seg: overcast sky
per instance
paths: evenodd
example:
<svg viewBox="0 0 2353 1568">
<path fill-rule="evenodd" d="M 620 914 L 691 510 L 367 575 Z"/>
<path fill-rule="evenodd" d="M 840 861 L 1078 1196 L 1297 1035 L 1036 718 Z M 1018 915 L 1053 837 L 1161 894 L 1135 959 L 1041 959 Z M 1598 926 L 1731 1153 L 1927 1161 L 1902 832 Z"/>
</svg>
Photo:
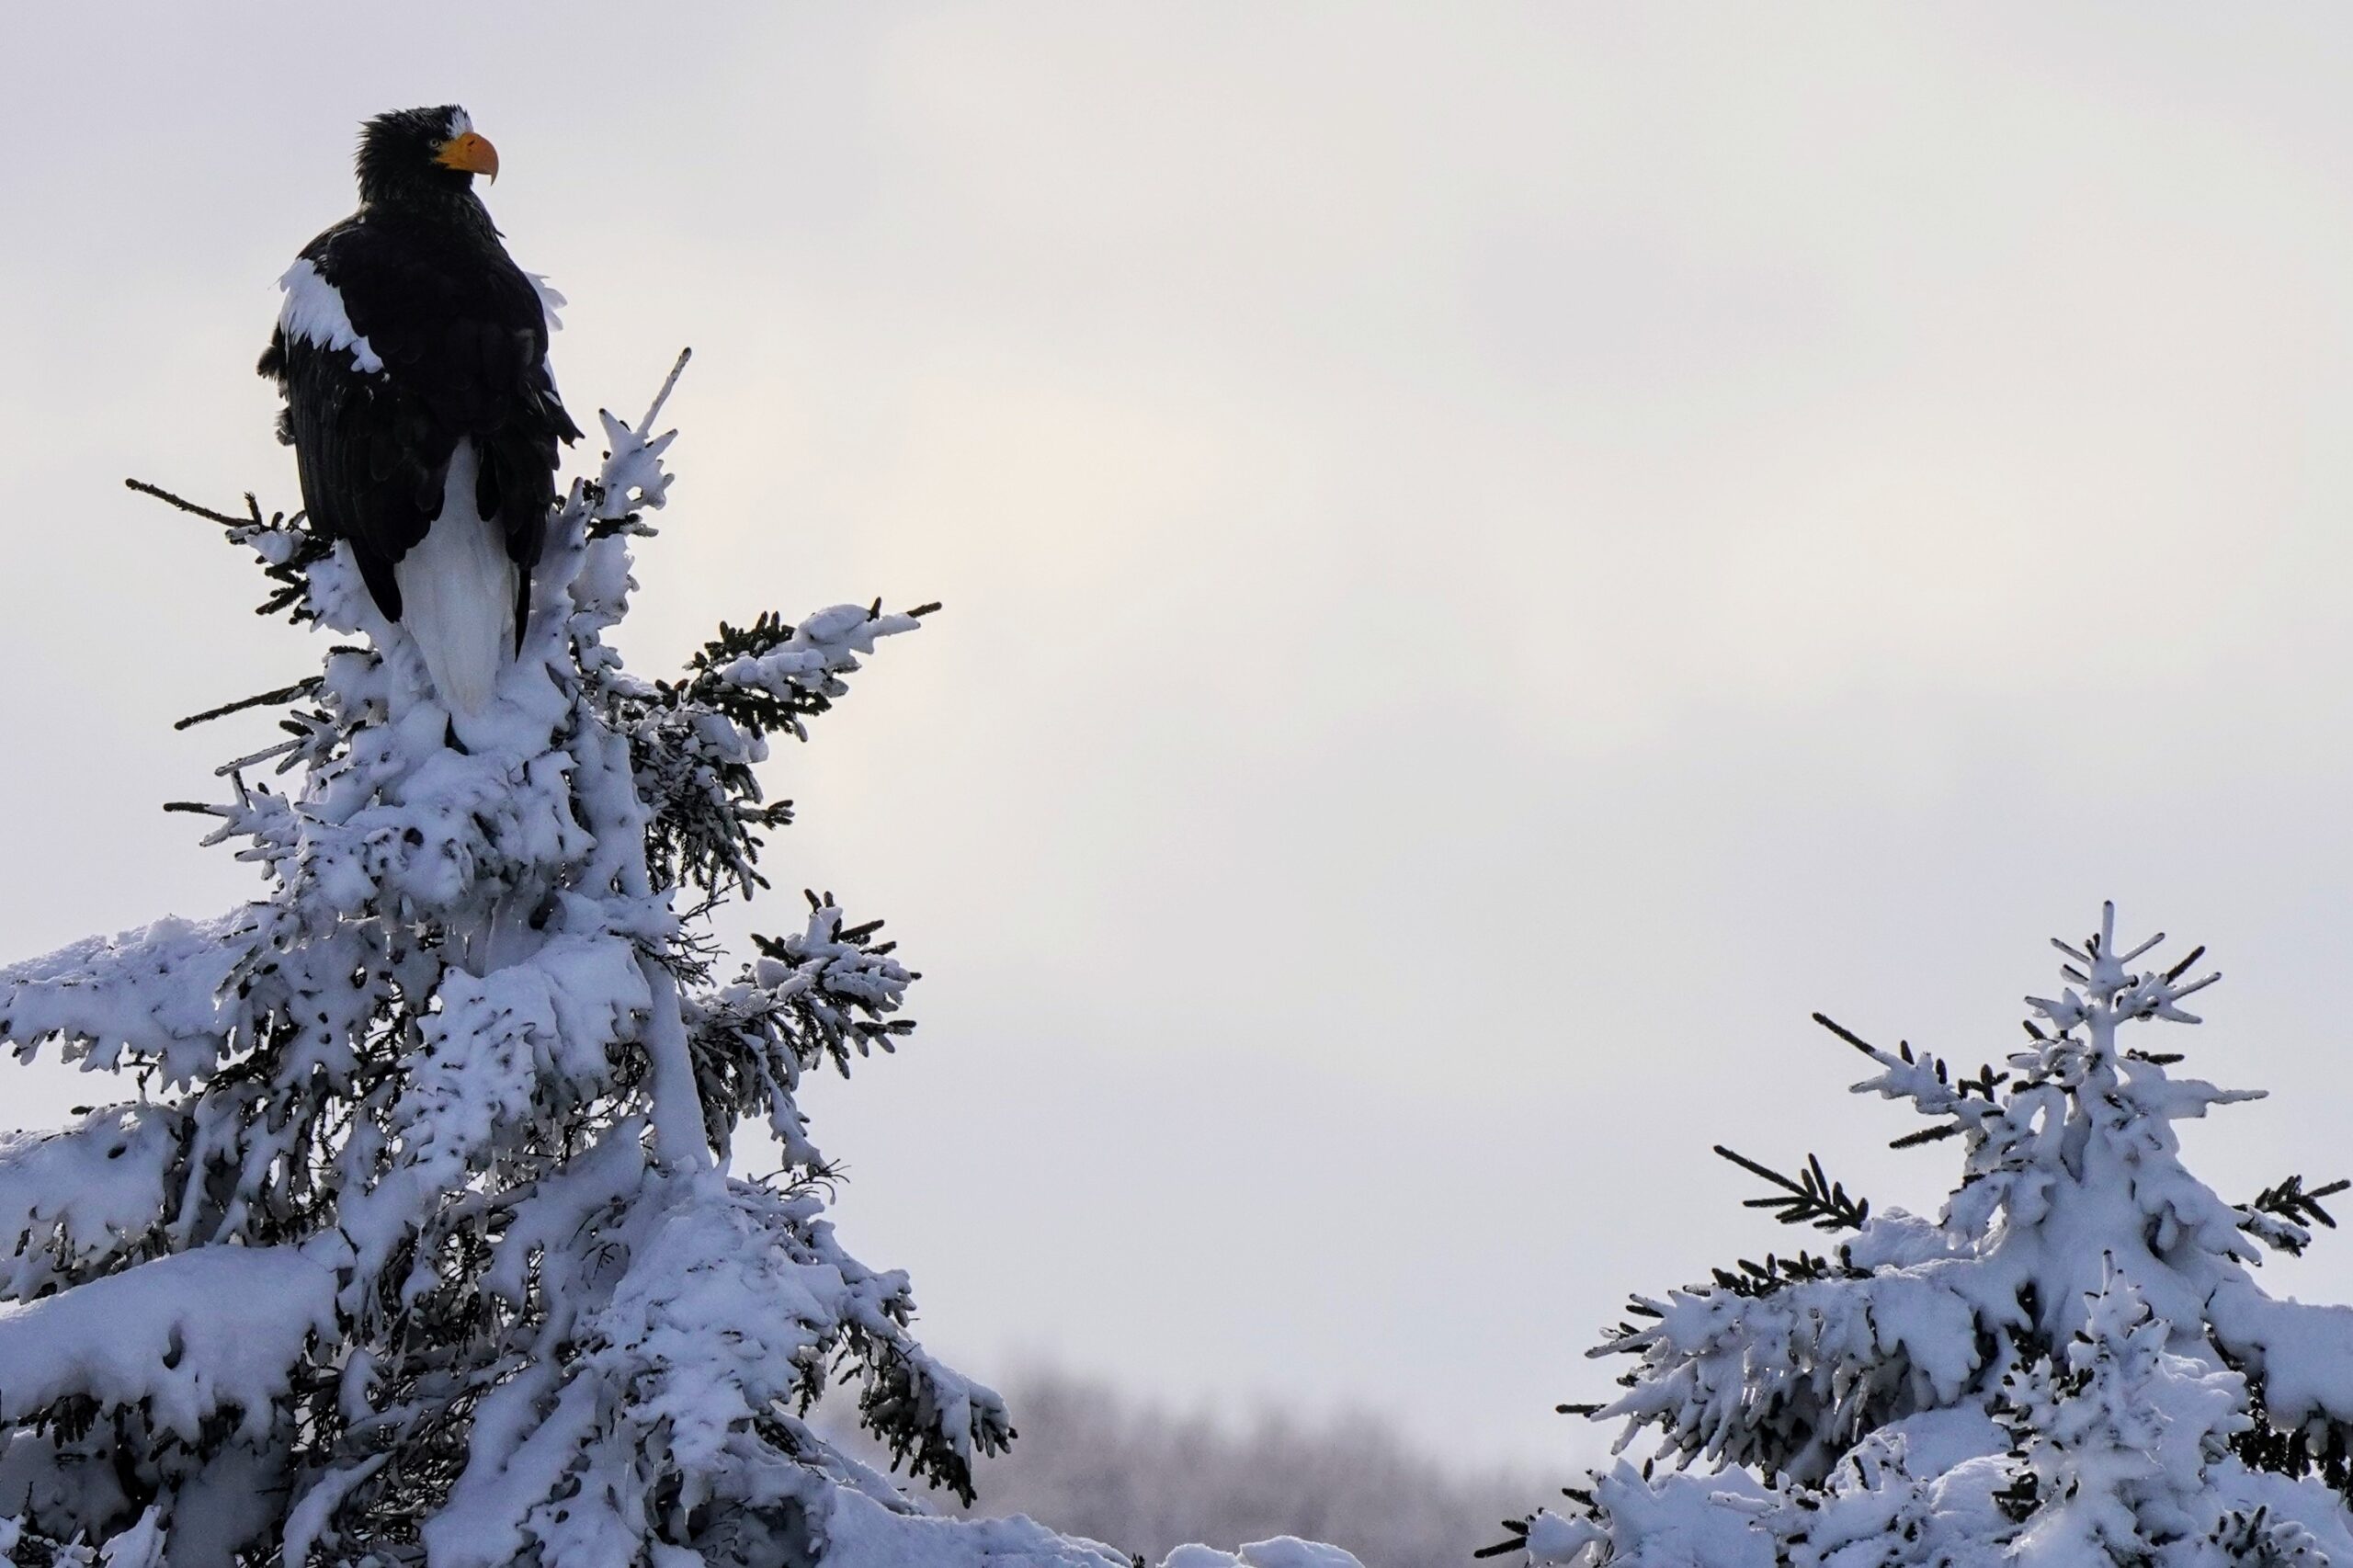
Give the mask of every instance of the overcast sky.
<svg viewBox="0 0 2353 1568">
<path fill-rule="evenodd" d="M 1543 1460 L 1569 1451 L 1553 1403 L 1608 1391 L 1581 1351 L 1624 1296 L 1800 1240 L 1737 1207 L 1754 1187 L 1705 1153 L 1719 1139 L 1777 1162 L 1813 1150 L 1879 1202 L 1934 1208 L 1950 1146 L 1890 1155 L 1897 1113 L 1840 1094 L 1861 1063 L 1806 1023 L 1812 1008 L 1976 1062 L 2018 1040 L 2018 1001 L 2112 895 L 2129 926 L 2208 942 L 2226 973 L 2191 1060 L 2208 1076 L 2289 1092 L 2189 1135 L 2204 1173 L 2234 1199 L 2285 1174 L 2349 1175 L 2342 979 L 2353 956 L 2353 20 L 2328 7 L 1103 5 L 37 7 L 15 12 L 0 182 L 0 427 L 8 462 L 0 955 L 238 901 L 253 881 L 156 802 L 197 794 L 267 722 L 171 734 L 170 719 L 301 675 L 315 651 L 250 612 L 258 579 L 208 528 L 122 492 L 134 472 L 200 497 L 295 505 L 256 358 L 293 251 L 348 209 L 355 124 L 382 108 L 460 100 L 503 155 L 491 206 L 518 259 L 571 295 L 556 369 L 575 413 L 641 406 L 678 345 L 698 356 L 674 403 L 677 482 L 623 646 L 657 674 L 722 618 L 867 599 L 948 604 L 770 772 L 802 811 L 769 867 L 888 920 L 924 979 L 906 1050 L 812 1097 L 818 1142 L 849 1167 L 841 1233 L 868 1262 L 913 1271 L 928 1340 L 983 1380 L 1037 1356 L 1179 1400 L 1385 1407 L 1465 1460 Z M 39 1125 L 110 1090 L 42 1070 L 15 1074 L 0 1115 Z M 2272 1287 L 2353 1298 L 2353 1238 L 2333 1238 Z"/>
</svg>

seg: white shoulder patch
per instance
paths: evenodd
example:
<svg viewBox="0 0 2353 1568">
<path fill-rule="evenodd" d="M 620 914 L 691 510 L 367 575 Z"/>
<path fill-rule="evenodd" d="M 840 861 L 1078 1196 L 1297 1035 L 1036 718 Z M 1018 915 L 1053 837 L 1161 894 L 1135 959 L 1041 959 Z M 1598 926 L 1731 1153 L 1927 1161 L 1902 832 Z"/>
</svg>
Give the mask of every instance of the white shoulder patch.
<svg viewBox="0 0 2353 1568">
<path fill-rule="evenodd" d="M 563 326 L 557 311 L 569 303 L 567 298 L 551 285 L 544 275 L 527 272 L 525 275 L 539 298 L 547 327 L 551 333 L 561 331 Z"/>
<path fill-rule="evenodd" d="M 286 296 L 278 323 L 287 335 L 328 350 L 349 349 L 355 369 L 367 374 L 381 373 L 385 366 L 368 340 L 354 330 L 338 290 L 323 278 L 309 259 L 298 259 L 278 281 Z"/>
</svg>

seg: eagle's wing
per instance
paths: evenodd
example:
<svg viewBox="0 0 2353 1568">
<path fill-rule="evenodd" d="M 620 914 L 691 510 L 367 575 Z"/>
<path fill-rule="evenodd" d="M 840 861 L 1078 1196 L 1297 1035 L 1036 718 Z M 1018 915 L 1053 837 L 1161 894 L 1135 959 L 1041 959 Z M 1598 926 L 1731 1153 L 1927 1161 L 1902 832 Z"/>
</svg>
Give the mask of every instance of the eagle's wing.
<svg viewBox="0 0 2353 1568">
<path fill-rule="evenodd" d="M 553 500 L 559 443 L 580 434 L 561 406 L 546 360 L 547 326 L 539 294 L 494 241 L 462 250 L 409 225 L 364 213 L 318 236 L 286 277 L 286 307 L 261 370 L 278 379 L 288 397 L 282 432 L 296 449 L 306 510 L 324 534 L 348 541 L 380 608 L 398 619 L 401 599 L 392 569 L 438 517 L 451 452 L 459 439 L 472 439 L 481 458 L 475 494 L 481 516 L 497 519 L 527 588 Z"/>
</svg>

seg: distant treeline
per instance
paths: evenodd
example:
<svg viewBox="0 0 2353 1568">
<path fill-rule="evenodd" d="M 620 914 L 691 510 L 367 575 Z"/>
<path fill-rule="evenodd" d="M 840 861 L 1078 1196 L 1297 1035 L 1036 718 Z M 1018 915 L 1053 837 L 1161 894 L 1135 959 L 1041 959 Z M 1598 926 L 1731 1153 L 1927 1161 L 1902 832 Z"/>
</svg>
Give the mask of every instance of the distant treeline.
<svg viewBox="0 0 2353 1568">
<path fill-rule="evenodd" d="M 1499 1539 L 1498 1520 L 1524 1516 L 1556 1487 L 1529 1473 L 1461 1471 L 1414 1449 L 1396 1428 L 1379 1417 L 1326 1416 L 1302 1423 L 1269 1407 L 1238 1422 L 1174 1413 L 1118 1392 L 1106 1383 L 1033 1370 L 1003 1384 L 1020 1435 L 1009 1454 L 978 1465 L 976 1516 L 1027 1514 L 1055 1528 L 1097 1540 L 1156 1563 L 1177 1544 L 1198 1540 L 1225 1548 L 1285 1533 L 1343 1546 L 1371 1568 L 1472 1568 L 1471 1552 Z"/>
</svg>

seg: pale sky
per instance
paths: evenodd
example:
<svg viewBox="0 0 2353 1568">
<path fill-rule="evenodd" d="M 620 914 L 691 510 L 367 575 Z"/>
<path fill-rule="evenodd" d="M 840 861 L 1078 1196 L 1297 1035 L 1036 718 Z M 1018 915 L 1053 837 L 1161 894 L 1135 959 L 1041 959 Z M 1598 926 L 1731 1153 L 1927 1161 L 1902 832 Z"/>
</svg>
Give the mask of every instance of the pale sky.
<svg viewBox="0 0 2353 1568">
<path fill-rule="evenodd" d="M 818 1142 L 849 1167 L 840 1232 L 868 1263 L 912 1270 L 929 1343 L 985 1381 L 1034 1356 L 1181 1402 L 1382 1408 L 1466 1461 L 1565 1460 L 1559 1401 L 1603 1397 L 1615 1369 L 1580 1355 L 1625 1295 L 1805 1241 L 1738 1207 L 1756 1189 L 1707 1145 L 1792 1162 L 1810 1148 L 1878 1202 L 1935 1207 L 1952 1147 L 1886 1153 L 1910 1122 L 1839 1093 L 1861 1064 L 1805 1021 L 1813 1009 L 1974 1062 L 2010 1050 L 2024 994 L 2112 895 L 2128 926 L 2208 942 L 2228 977 L 2189 1044 L 2205 1075 L 2292 1094 L 2190 1132 L 2200 1169 L 2234 1200 L 2290 1171 L 2353 1175 L 2342 1126 L 2353 1073 L 2330 986 L 2353 960 L 2353 20 L 2331 7 L 1069 4 L 675 7 L 54 6 L 15 13 L 0 185 L 0 402 L 10 488 L 0 957 L 247 897 L 251 878 L 156 802 L 207 792 L 211 765 L 267 739 L 267 721 L 171 734 L 170 719 L 304 674 L 304 638 L 249 614 L 258 579 L 209 528 L 121 491 L 131 473 L 211 500 L 295 504 L 256 358 L 291 254 L 349 208 L 356 122 L 380 109 L 459 100 L 503 156 L 490 204 L 517 258 L 571 295 L 555 365 L 575 415 L 640 407 L 678 345 L 698 356 L 674 403 L 677 484 L 623 646 L 657 674 L 724 615 L 944 599 L 769 776 L 802 810 L 768 868 L 888 919 L 923 980 L 905 1051 L 810 1097 Z M 111 1090 L 44 1069 L 12 1074 L 0 1119 L 41 1125 Z M 2273 1289 L 2353 1298 L 2353 1235 L 2269 1270 Z"/>
</svg>

